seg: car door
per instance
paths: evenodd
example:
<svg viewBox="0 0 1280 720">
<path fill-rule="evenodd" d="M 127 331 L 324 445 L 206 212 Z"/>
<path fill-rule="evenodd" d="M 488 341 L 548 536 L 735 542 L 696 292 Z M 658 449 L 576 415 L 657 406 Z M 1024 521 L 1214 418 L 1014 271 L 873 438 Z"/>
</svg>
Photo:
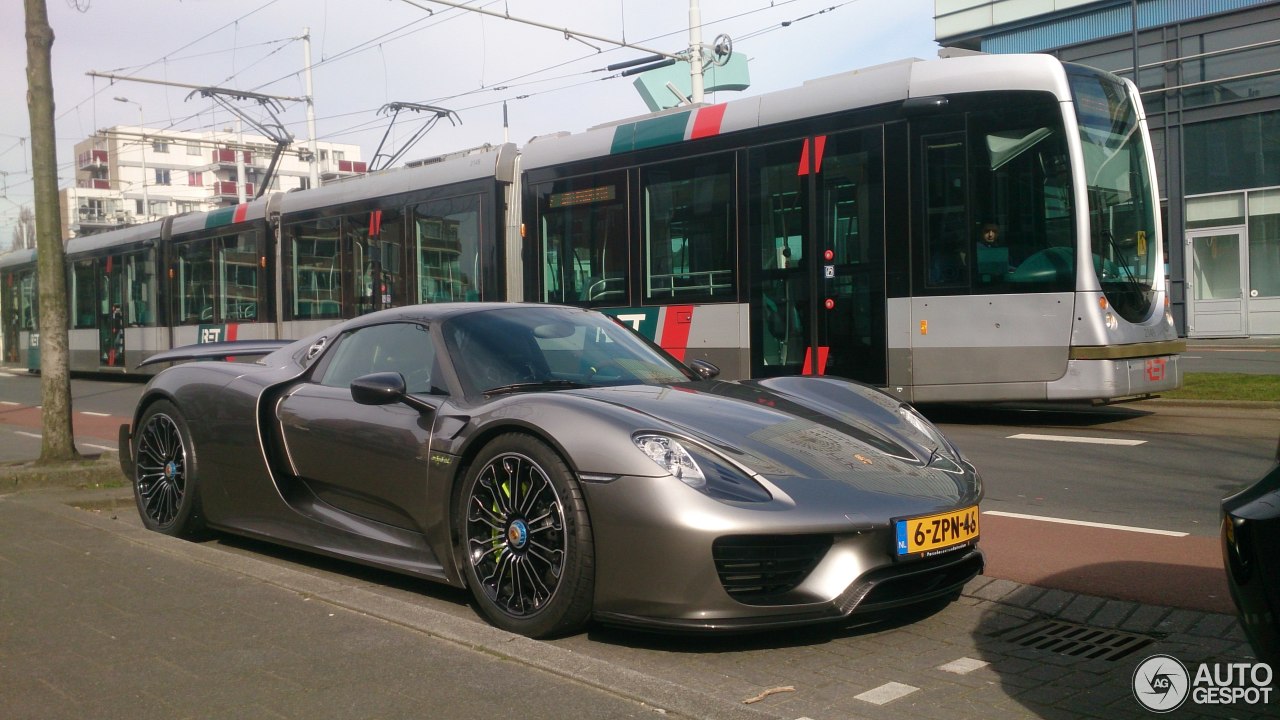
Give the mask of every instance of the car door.
<svg viewBox="0 0 1280 720">
<path fill-rule="evenodd" d="M 399 403 L 377 406 L 362 405 L 353 401 L 349 384 L 358 377 L 377 372 L 398 372 L 406 379 L 406 388 L 437 406 L 443 401 L 433 397 L 433 377 L 438 378 L 435 344 L 427 327 L 418 323 L 398 322 L 361 327 L 340 337 L 321 361 L 312 378 L 293 387 L 276 407 L 282 441 L 295 474 L 325 503 L 349 514 L 420 532 L 423 528 L 431 437 L 436 412 L 421 412 Z"/>
</svg>

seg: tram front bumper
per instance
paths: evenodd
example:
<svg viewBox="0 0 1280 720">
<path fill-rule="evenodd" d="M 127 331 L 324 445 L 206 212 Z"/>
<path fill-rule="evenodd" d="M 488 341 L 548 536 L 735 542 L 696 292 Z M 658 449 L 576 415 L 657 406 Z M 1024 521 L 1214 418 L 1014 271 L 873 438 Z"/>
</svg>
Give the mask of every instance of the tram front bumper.
<svg viewBox="0 0 1280 720">
<path fill-rule="evenodd" d="M 1046 388 L 1048 400 L 1104 400 L 1153 394 L 1178 389 L 1181 385 L 1181 371 L 1177 354 L 1144 357 L 1109 359 L 1069 359 L 1066 374 L 1059 379 L 1048 383 Z"/>
</svg>

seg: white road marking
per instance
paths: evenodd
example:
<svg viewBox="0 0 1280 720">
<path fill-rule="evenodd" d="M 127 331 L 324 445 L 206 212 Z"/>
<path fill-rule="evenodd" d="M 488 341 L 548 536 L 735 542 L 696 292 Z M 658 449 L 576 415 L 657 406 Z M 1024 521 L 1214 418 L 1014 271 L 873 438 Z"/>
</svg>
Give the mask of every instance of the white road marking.
<svg viewBox="0 0 1280 720">
<path fill-rule="evenodd" d="M 1134 440 L 1073 436 L 1051 435 L 1031 434 L 1023 433 L 1009 436 L 1005 439 L 1041 440 L 1046 441 L 1109 445 L 1134 446 L 1145 444 L 1146 440 Z"/>
<path fill-rule="evenodd" d="M 1055 523 L 1142 533 L 1174 537 L 1186 537 L 1189 533 L 1147 528 L 1083 521 L 999 511 L 982 511 L 983 515 L 1048 522 Z"/>
<path fill-rule="evenodd" d="M 23 431 L 14 431 L 16 434 L 37 439 L 41 439 L 42 435 L 38 433 L 31 433 Z"/>
<path fill-rule="evenodd" d="M 890 682 L 855 696 L 854 698 L 878 705 L 883 705 L 903 697 L 920 689 L 912 686 L 895 682 Z"/>
<path fill-rule="evenodd" d="M 104 446 L 95 444 L 87 443 L 79 443 L 84 447 L 105 451 L 115 452 L 118 448 Z"/>
<path fill-rule="evenodd" d="M 8 406 L 18 406 L 21 404 L 20 403 L 12 401 L 0 401 L 0 404 Z"/>
<path fill-rule="evenodd" d="M 962 657 L 954 661 L 942 665 L 937 668 L 942 671 L 957 674 L 967 674 L 990 664 L 988 662 L 966 657 Z"/>
<path fill-rule="evenodd" d="M 111 417 L 110 413 L 105 413 L 90 411 L 80 411 L 82 414 L 90 416 L 99 417 Z"/>
</svg>

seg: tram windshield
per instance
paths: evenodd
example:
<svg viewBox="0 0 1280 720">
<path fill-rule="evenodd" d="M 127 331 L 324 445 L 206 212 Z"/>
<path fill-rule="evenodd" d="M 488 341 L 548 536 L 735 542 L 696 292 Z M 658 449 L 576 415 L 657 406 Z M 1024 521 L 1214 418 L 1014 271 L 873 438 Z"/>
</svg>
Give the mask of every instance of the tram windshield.
<svg viewBox="0 0 1280 720">
<path fill-rule="evenodd" d="M 1153 185 L 1148 170 L 1148 152 L 1135 109 L 1123 83 L 1113 77 L 1083 67 L 1071 67 L 1069 77 L 1082 141 L 1085 177 L 1087 185 L 1091 243 L 1095 268 L 1107 300 L 1120 316 L 1132 322 L 1141 322 L 1149 314 L 1154 296 L 1153 285 L 1157 265 L 1162 259 L 1157 237 Z"/>
</svg>

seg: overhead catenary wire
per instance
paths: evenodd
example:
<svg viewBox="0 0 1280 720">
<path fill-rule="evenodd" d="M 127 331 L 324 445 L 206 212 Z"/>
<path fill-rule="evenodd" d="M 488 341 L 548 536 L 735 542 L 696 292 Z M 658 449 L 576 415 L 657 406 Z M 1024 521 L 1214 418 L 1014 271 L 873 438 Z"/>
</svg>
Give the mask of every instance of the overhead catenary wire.
<svg viewBox="0 0 1280 720">
<path fill-rule="evenodd" d="M 525 72 L 467 91 L 424 99 L 427 104 L 477 96 L 482 93 L 502 96 L 454 108 L 460 114 L 498 105 L 576 89 L 594 82 L 618 78 L 603 67 L 545 77 L 537 76 L 618 50 L 610 48 L 601 53 L 592 52 Z M 332 55 L 323 56 L 312 68 L 341 62 L 356 55 L 437 27 L 441 24 L 465 15 L 467 11 L 447 8 L 407 25 L 401 26 Z M 257 7 L 136 69 L 144 69 L 158 64 L 208 56 L 216 52 L 181 54 L 223 31 L 276 4 L 280 0 L 269 0 Z M 848 1 L 740 35 L 738 39 L 752 39 L 854 3 L 859 0 Z M 240 76 L 255 66 L 259 67 L 298 38 L 285 38 L 236 47 L 241 49 L 277 45 L 257 61 L 238 68 L 229 79 Z M 778 0 L 761 6 L 702 22 L 703 27 L 793 5 L 801 0 Z M 346 137 L 379 126 L 377 118 L 317 134 L 319 138 L 329 140 Z M 166 129 L 182 126 L 199 120 L 211 108 L 205 108 L 179 118 L 173 118 Z M 630 41 L 628 45 L 641 45 L 684 33 L 688 29 L 684 27 L 636 41 Z M 372 114 L 375 108 L 320 116 L 322 121 Z M 98 88 L 88 97 L 59 115 L 59 119 L 80 110 L 106 88 Z M 295 71 L 254 87 L 258 90 L 300 75 L 302 71 Z M 197 132 L 218 127 L 216 120 L 195 124 L 191 131 Z M 22 147 L 22 137 L 19 142 L 0 151 L 0 158 Z M 29 181 L 24 177 L 11 187 L 16 188 L 28 185 Z M 73 161 L 58 169 L 63 173 L 75 165 Z M 492 0 L 477 6 L 487 8 L 500 0 Z M 531 91 L 526 89 L 548 84 L 557 85 Z M 291 127 L 300 125 L 301 121 L 284 123 Z M 624 16 L 623 33 L 626 37 Z"/>
</svg>

